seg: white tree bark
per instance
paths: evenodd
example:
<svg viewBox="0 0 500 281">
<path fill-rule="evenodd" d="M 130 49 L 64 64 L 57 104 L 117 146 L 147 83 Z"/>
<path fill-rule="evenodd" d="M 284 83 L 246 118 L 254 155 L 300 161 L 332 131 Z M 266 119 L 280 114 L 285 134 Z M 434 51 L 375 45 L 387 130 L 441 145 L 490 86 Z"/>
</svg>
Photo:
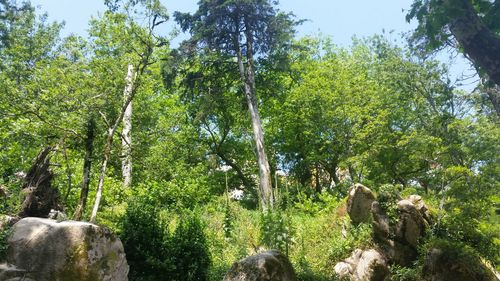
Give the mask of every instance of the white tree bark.
<svg viewBox="0 0 500 281">
<path fill-rule="evenodd" d="M 131 133 L 132 127 L 132 100 L 126 108 L 124 114 L 123 118 L 122 139 L 122 169 L 123 183 L 126 188 L 130 187 L 132 180 L 132 157 L 131 153 L 132 139 Z M 131 94 L 133 90 L 134 74 L 134 69 L 133 65 L 129 64 L 126 79 L 126 85 L 124 91 L 124 101 L 127 101 Z"/>
<path fill-rule="evenodd" d="M 111 152 L 113 142 L 113 138 L 116 131 L 119 125 L 123 120 L 126 110 L 131 102 L 136 92 L 135 89 L 134 81 L 136 77 L 132 76 L 132 87 L 130 93 L 126 99 L 120 111 L 119 116 L 115 119 L 113 124 L 108 124 L 108 132 L 103 154 L 103 160 L 100 172 L 99 180 L 93 209 L 91 214 L 90 223 L 96 223 L 97 214 L 102 196 L 102 192 L 104 183 L 107 166 Z"/>
<path fill-rule="evenodd" d="M 242 82 L 244 83 L 244 89 L 249 113 L 250 111 L 254 141 L 256 146 L 256 153 L 259 170 L 259 188 L 262 206 L 265 211 L 269 208 L 273 209 L 274 201 L 272 187 L 270 167 L 265 149 L 264 134 L 257 104 L 257 99 L 255 91 L 255 84 L 253 59 L 252 55 L 253 51 L 253 43 L 251 35 L 247 34 L 246 39 L 247 50 L 246 59 L 246 67 L 243 61 L 243 56 L 240 48 L 237 49 L 237 56 L 238 66 Z M 238 42 L 240 41 L 238 37 Z"/>
</svg>

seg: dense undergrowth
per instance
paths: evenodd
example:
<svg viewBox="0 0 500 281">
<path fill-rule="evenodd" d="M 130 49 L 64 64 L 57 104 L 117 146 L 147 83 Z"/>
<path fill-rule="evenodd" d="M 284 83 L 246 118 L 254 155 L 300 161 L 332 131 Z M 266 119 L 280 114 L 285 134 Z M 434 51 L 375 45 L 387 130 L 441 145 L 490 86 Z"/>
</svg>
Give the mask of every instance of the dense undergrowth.
<svg viewBox="0 0 500 281">
<path fill-rule="evenodd" d="M 349 217 L 346 212 L 346 199 L 328 191 L 312 196 L 301 193 L 288 196 L 288 204 L 280 203 L 273 212 L 263 213 L 259 210 L 249 209 L 236 200 L 232 200 L 228 203 L 226 196 L 214 197 L 203 204 L 195 205 L 190 209 L 182 210 L 162 201 L 162 189 L 152 190 L 147 195 L 133 196 L 133 200 L 122 208 L 114 209 L 113 219 L 119 223 L 109 224 L 120 236 L 124 242 L 128 260 L 131 266 L 131 280 L 162 280 L 164 272 L 169 272 L 170 280 L 221 280 L 233 262 L 266 249 L 279 249 L 289 257 L 296 271 L 299 280 L 336 280 L 333 269 L 336 263 L 350 256 L 354 249 L 367 249 L 374 246 L 371 224 L 351 225 Z M 455 253 L 465 262 L 474 263 L 480 262 L 498 266 L 498 235 L 495 231 L 499 226 L 498 222 L 493 222 L 483 233 L 474 228 L 463 229 L 461 233 L 452 232 L 458 222 L 446 212 L 439 210 L 439 202 L 432 199 L 436 196 L 421 193 L 436 221 L 427 233 L 419 248 L 419 257 L 412 267 L 391 266 L 392 280 L 421 280 L 425 256 L 428 250 L 439 245 L 444 248 L 453 248 Z M 379 199 L 382 203 L 417 193 L 415 188 L 401 190 L 399 186 L 387 185 L 377 189 Z M 389 205 L 385 206 L 389 210 L 394 207 Z M 102 220 L 106 225 L 110 221 Z"/>
</svg>

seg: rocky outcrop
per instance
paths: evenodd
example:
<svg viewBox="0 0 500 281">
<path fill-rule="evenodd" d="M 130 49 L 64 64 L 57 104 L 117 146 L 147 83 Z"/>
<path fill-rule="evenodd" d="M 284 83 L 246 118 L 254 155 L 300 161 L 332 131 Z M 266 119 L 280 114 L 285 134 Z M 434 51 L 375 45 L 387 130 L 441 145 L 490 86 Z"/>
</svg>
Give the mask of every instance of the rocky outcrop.
<svg viewBox="0 0 500 281">
<path fill-rule="evenodd" d="M 121 241 L 108 230 L 89 223 L 72 221 L 66 221 L 58 222 L 54 220 L 30 217 L 22 219 L 12 227 L 12 233 L 8 241 L 7 265 L 0 267 L 0 280 L 18 280 L 14 278 L 29 278 L 39 281 L 71 281 L 75 280 L 84 281 L 126 281 L 129 268 L 125 258 L 125 254 Z"/>
<path fill-rule="evenodd" d="M 387 265 L 387 261 L 381 253 L 373 249 L 363 251 L 357 248 L 349 258 L 339 263 L 337 263 L 334 269 L 336 274 L 342 279 L 345 279 L 359 281 L 386 281 L 390 280 L 390 272 Z"/>
<path fill-rule="evenodd" d="M 412 195 L 408 199 L 397 201 L 397 219 L 392 224 L 389 217 L 377 201 L 373 202 L 371 210 L 373 218 L 372 224 L 374 232 L 374 239 L 392 263 L 403 266 L 410 266 L 417 257 L 418 253 L 418 244 L 421 238 L 425 235 L 425 231 L 429 228 L 431 217 L 427 208 L 423 202 L 420 196 Z"/>
<path fill-rule="evenodd" d="M 402 201 L 400 196 L 394 196 L 394 202 L 386 202 L 383 207 L 368 188 L 360 184 L 356 184 L 349 189 L 347 208 L 350 217 L 353 224 L 370 221 L 371 216 L 375 245 L 375 249 L 365 250 L 355 250 L 350 258 L 336 264 L 335 271 L 339 277 L 354 280 L 389 280 L 388 263 L 404 266 L 411 266 L 418 256 L 418 248 L 419 242 L 432 222 L 429 210 L 419 195 L 412 195 Z"/>
<path fill-rule="evenodd" d="M 495 271 L 484 264 L 478 257 L 459 255 L 457 255 L 455 250 L 450 250 L 437 248 L 433 248 L 428 251 L 424 264 L 423 273 L 426 281 L 454 281 L 458 280 L 465 281 L 495 281 L 500 280 L 498 276 L 495 275 Z"/>
<path fill-rule="evenodd" d="M 224 278 L 224 281 L 296 281 L 296 276 L 294 270 L 288 258 L 278 251 L 274 250 L 266 251 L 253 256 L 248 257 L 233 264 L 231 268 Z"/>
<path fill-rule="evenodd" d="M 372 203 L 375 201 L 375 197 L 371 190 L 365 186 L 360 184 L 355 184 L 349 188 L 347 204 L 347 211 L 351 220 L 353 224 L 358 224 L 364 222 L 369 222 L 371 214 L 370 211 Z"/>
</svg>

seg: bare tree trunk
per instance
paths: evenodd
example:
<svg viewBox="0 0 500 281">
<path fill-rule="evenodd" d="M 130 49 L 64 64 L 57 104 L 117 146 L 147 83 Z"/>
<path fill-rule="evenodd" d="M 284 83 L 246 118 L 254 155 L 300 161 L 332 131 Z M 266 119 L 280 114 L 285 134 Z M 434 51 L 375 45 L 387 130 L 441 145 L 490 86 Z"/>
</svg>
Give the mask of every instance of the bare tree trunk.
<svg viewBox="0 0 500 281">
<path fill-rule="evenodd" d="M 94 223 L 96 222 L 97 214 L 102 196 L 102 191 L 104 183 L 105 176 L 110 155 L 113 141 L 113 136 L 115 131 L 113 128 L 109 128 L 107 138 L 103 155 L 103 160 L 100 172 L 99 180 L 96 195 L 94 204 L 90 219 L 90 222 Z"/>
<path fill-rule="evenodd" d="M 132 100 L 126 108 L 123 118 L 122 139 L 122 167 L 123 183 L 126 188 L 130 187 L 132 180 L 132 157 L 131 153 L 132 139 L 131 135 L 132 123 Z M 124 101 L 128 100 L 128 98 L 132 93 L 133 89 L 134 73 L 134 69 L 133 65 L 129 64 L 127 74 L 126 81 L 126 85 L 124 91 Z"/>
<path fill-rule="evenodd" d="M 255 84 L 253 62 L 253 48 L 252 35 L 246 37 L 247 42 L 246 59 L 247 66 L 246 69 L 243 62 L 243 58 L 240 47 L 238 48 L 237 57 L 240 75 L 244 85 L 244 90 L 249 112 L 250 112 L 252 125 L 254 141 L 256 146 L 256 152 L 259 169 L 259 183 L 260 195 L 263 209 L 273 208 L 273 202 L 271 176 L 269 162 L 265 150 L 264 135 L 261 121 L 257 105 L 257 100 L 255 90 Z M 247 32 L 251 33 L 250 29 L 247 28 Z"/>
<path fill-rule="evenodd" d="M 83 169 L 83 180 L 81 189 L 79 202 L 77 207 L 75 211 L 74 218 L 76 220 L 81 220 L 84 211 L 86 206 L 88 196 L 90 180 L 90 176 L 92 161 L 93 148 L 94 138 L 95 122 L 92 116 L 91 118 L 90 116 L 87 126 L 86 138 L 85 143 L 85 153 Z"/>
<path fill-rule="evenodd" d="M 113 138 L 116 131 L 119 125 L 122 121 L 126 110 L 135 95 L 136 91 L 135 90 L 137 85 L 132 82 L 133 88 L 131 93 L 125 101 L 121 109 L 119 116 L 115 119 L 113 124 L 108 124 L 108 132 L 104 150 L 103 155 L 103 160 L 100 172 L 99 180 L 93 209 L 91 215 L 90 222 L 95 223 L 102 195 L 102 192 L 107 166 L 111 152 L 113 142 Z M 145 65 L 142 66 L 141 73 L 144 69 Z"/>
<path fill-rule="evenodd" d="M 469 0 L 446 0 L 444 3 L 450 11 L 454 11 L 449 27 L 451 32 L 464 50 L 464 53 L 474 62 L 475 66 L 486 72 L 489 78 L 495 83 L 500 86 L 500 38 L 494 33 L 483 23 Z"/>
</svg>

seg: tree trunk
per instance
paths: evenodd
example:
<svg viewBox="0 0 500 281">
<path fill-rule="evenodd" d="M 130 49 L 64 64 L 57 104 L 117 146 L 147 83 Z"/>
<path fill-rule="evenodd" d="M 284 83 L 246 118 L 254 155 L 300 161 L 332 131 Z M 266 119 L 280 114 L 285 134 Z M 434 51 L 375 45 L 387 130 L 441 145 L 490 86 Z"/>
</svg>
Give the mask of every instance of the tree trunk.
<svg viewBox="0 0 500 281">
<path fill-rule="evenodd" d="M 476 11 L 469 0 L 445 0 L 444 4 L 448 10 L 454 12 L 449 25 L 450 30 L 463 49 L 465 54 L 471 59 L 477 68 L 484 71 L 493 82 L 500 86 L 500 38 L 495 34 L 485 25 L 482 22 Z"/>
<path fill-rule="evenodd" d="M 237 57 L 239 70 L 242 81 L 244 84 L 244 90 L 248 108 L 251 118 L 253 132 L 253 136 L 256 147 L 256 153 L 259 170 L 259 186 L 261 201 L 263 209 L 273 208 L 272 188 L 271 179 L 270 168 L 265 149 L 264 136 L 260 116 L 258 110 L 255 89 L 255 84 L 253 64 L 253 47 L 252 36 L 249 28 L 247 26 L 247 33 L 250 33 L 250 36 L 246 36 L 247 43 L 246 58 L 247 67 L 245 67 L 243 60 L 243 56 L 239 47 L 237 51 Z M 236 42 L 240 42 L 239 38 Z"/>
<path fill-rule="evenodd" d="M 495 111 L 498 117 L 500 117 L 500 85 L 485 85 L 486 89 L 486 92 L 488 96 L 488 98 L 492 104 Z"/>
<path fill-rule="evenodd" d="M 46 218 L 48 215 L 51 209 L 60 210 L 59 201 L 59 193 L 56 188 L 52 187 L 51 182 L 54 176 L 53 172 L 49 169 L 50 165 L 50 154 L 53 150 L 53 148 L 49 146 L 40 152 L 27 174 L 21 191 L 27 195 L 21 206 L 21 210 L 18 215 L 20 218 L 29 217 L 39 217 Z"/>
<path fill-rule="evenodd" d="M 322 192 L 322 188 L 320 178 L 320 169 L 318 164 L 316 162 L 314 166 L 315 172 L 315 189 L 316 193 L 320 193 Z"/>
<path fill-rule="evenodd" d="M 130 187 L 132 180 L 132 158 L 131 153 L 132 139 L 131 135 L 132 123 L 132 100 L 128 105 L 125 110 L 123 118 L 122 139 L 122 169 L 123 183 L 126 188 Z M 124 91 L 124 101 L 127 101 L 133 90 L 133 82 L 134 70 L 133 65 L 129 64 L 127 74 L 126 81 L 126 85 Z"/>
<path fill-rule="evenodd" d="M 122 121 L 126 110 L 136 93 L 137 82 L 132 83 L 133 87 L 131 93 L 125 101 L 122 107 L 119 115 L 114 121 L 113 125 L 108 124 L 108 132 L 103 153 L 103 160 L 100 172 L 100 175 L 96 195 L 94 204 L 90 220 L 91 223 L 95 223 L 97 217 L 97 213 L 99 208 L 105 176 L 110 155 L 112 147 L 113 139 L 115 133 L 119 125 Z M 144 70 L 145 64 L 142 68 L 140 74 Z M 133 78 L 136 80 L 136 77 Z"/>
<path fill-rule="evenodd" d="M 85 144 L 85 153 L 83 169 L 83 180 L 80 194 L 80 198 L 79 202 L 75 211 L 74 218 L 76 220 L 81 220 L 84 211 L 86 206 L 88 196 L 90 180 L 90 176 L 92 161 L 93 148 L 94 138 L 95 122 L 93 118 L 91 117 L 88 122 L 87 127 L 86 137 Z"/>
<path fill-rule="evenodd" d="M 114 131 L 111 127 L 109 130 L 108 128 L 108 133 L 105 145 L 103 156 L 103 160 L 100 172 L 99 180 L 96 195 L 94 204 L 90 219 L 91 224 L 96 222 L 97 214 L 102 196 L 102 192 L 105 176 L 107 170 L 107 166 L 109 159 L 111 151 L 113 140 Z"/>
</svg>

